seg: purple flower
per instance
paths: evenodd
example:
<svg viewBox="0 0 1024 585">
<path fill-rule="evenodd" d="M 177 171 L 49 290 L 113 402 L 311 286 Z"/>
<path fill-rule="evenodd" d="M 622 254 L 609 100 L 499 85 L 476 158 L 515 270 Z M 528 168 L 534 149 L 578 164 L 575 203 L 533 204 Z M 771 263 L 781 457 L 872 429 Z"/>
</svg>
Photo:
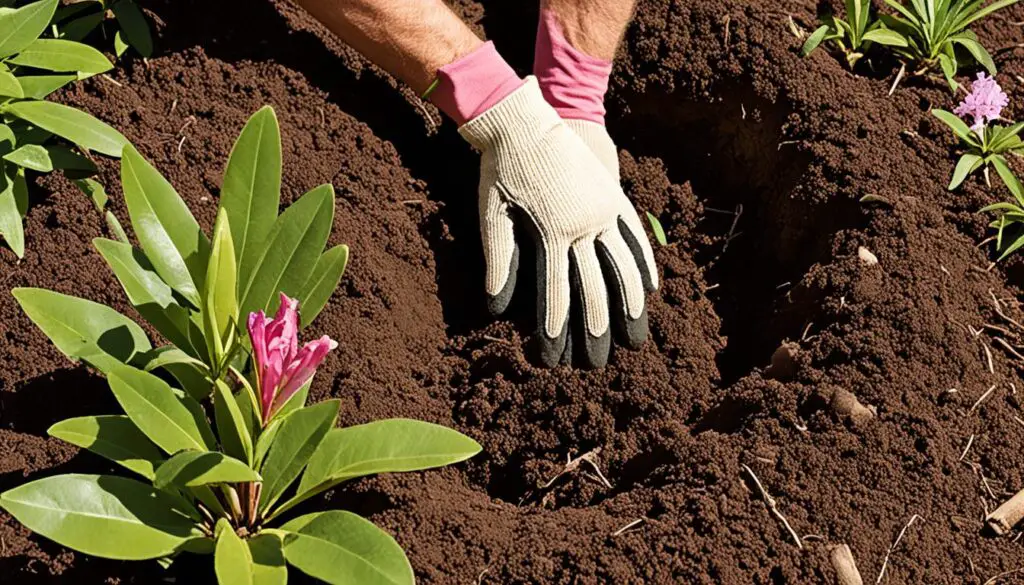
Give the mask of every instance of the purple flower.
<svg viewBox="0 0 1024 585">
<path fill-rule="evenodd" d="M 983 73 L 978 73 L 977 80 L 972 83 L 971 91 L 953 112 L 962 117 L 973 116 L 974 124 L 970 127 L 976 132 L 981 132 L 984 128 L 985 124 L 999 118 L 1003 108 L 1008 105 L 1008 96 L 1001 88 L 993 77 L 988 77 Z"/>
<path fill-rule="evenodd" d="M 268 423 L 272 417 L 296 391 L 312 378 L 318 366 L 329 352 L 339 345 L 326 335 L 317 340 L 308 343 L 299 350 L 298 345 L 298 301 L 282 294 L 280 307 L 274 319 L 267 318 L 263 311 L 250 313 L 248 327 L 255 361 L 258 391 L 261 403 L 264 424 Z"/>
</svg>

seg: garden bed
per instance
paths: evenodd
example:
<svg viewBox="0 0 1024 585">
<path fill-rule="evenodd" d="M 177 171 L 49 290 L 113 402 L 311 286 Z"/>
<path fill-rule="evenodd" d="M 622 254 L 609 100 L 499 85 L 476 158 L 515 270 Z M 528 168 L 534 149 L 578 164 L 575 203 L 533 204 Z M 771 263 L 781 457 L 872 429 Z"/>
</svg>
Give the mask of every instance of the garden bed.
<svg viewBox="0 0 1024 585">
<path fill-rule="evenodd" d="M 332 182 L 339 196 L 331 245 L 349 243 L 353 258 L 340 288 L 310 331 L 339 339 L 311 388 L 314 399 L 341 398 L 343 425 L 396 416 L 418 418 L 453 427 L 480 441 L 484 453 L 454 468 L 365 479 L 308 503 L 303 508 L 340 507 L 364 514 L 398 539 L 422 583 L 826 583 L 834 579 L 829 550 L 848 543 L 866 582 L 874 582 L 886 561 L 886 583 L 979 584 L 1022 565 L 1018 532 L 998 539 L 982 530 L 985 514 L 1024 486 L 1024 389 L 1018 361 L 995 338 L 1017 344 L 1022 261 L 1010 260 L 991 268 L 986 217 L 976 210 L 1005 196 L 974 175 L 955 193 L 945 191 L 958 149 L 950 131 L 928 111 L 956 105 L 942 80 L 909 80 L 887 96 L 898 64 L 881 62 L 855 76 L 827 50 L 803 59 L 787 18 L 812 29 L 816 3 L 809 0 L 774 2 L 646 0 L 641 3 L 613 76 L 608 127 L 620 146 L 624 187 L 639 209 L 655 213 L 667 230 L 669 245 L 655 249 L 663 288 L 649 297 L 652 341 L 636 352 L 616 350 L 609 366 L 599 371 L 536 368 L 529 339 L 532 294 L 518 294 L 508 321 L 486 314 L 476 206 L 477 159 L 448 123 L 286 2 L 165 0 L 143 3 L 157 21 L 157 54 L 63 91 L 59 101 L 80 107 L 118 128 L 177 188 L 208 233 L 213 225 L 222 166 L 245 119 L 265 103 L 275 106 L 283 135 L 285 205 L 316 184 Z M 56 472 L 109 470 L 112 465 L 45 435 L 50 424 L 68 417 L 113 412 L 118 408 L 102 378 L 68 362 L 4 292 L 0 307 L 0 491 Z M 56 175 L 40 178 L 26 222 L 25 260 L 0 247 L 0 288 L 42 287 L 103 302 L 133 314 L 90 241 L 108 229 L 91 201 Z M 154 563 L 127 564 L 88 558 L 34 535 L 0 512 L 0 572 L 5 583 L 196 583 L 206 556 L 162 570 Z M 459 0 L 458 7 L 524 74 L 530 67 L 536 12 L 524 2 Z M 984 19 L 975 29 L 995 56 L 1014 120 L 1024 117 L 1024 56 L 1020 6 Z M 127 222 L 115 162 L 105 161 L 101 173 L 114 213 Z M 767 506 L 745 466 L 752 470 L 797 534 L 801 549 Z M 796 347 L 793 367 L 767 368 L 777 347 Z M 840 398 L 845 390 L 876 414 L 851 417 Z"/>
</svg>

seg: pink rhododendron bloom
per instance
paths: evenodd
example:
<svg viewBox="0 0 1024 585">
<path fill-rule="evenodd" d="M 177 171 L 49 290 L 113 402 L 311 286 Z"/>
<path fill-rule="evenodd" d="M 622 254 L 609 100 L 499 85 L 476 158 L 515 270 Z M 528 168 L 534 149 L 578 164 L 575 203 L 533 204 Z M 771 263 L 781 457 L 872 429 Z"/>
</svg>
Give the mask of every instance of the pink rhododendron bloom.
<svg viewBox="0 0 1024 585">
<path fill-rule="evenodd" d="M 975 132 L 979 132 L 984 128 L 985 124 L 999 118 L 1003 108 L 1008 105 L 1008 97 L 993 77 L 988 77 L 983 73 L 978 73 L 977 80 L 972 83 L 971 91 L 953 112 L 962 117 L 972 116 L 974 123 L 971 127 Z"/>
<path fill-rule="evenodd" d="M 298 330 L 298 301 L 281 293 L 281 306 L 272 320 L 261 311 L 250 313 L 248 326 L 256 367 L 258 394 L 260 395 L 264 425 L 291 396 L 310 380 L 328 352 L 336 348 L 338 344 L 326 335 L 317 340 L 309 342 L 299 349 L 297 336 Z"/>
</svg>

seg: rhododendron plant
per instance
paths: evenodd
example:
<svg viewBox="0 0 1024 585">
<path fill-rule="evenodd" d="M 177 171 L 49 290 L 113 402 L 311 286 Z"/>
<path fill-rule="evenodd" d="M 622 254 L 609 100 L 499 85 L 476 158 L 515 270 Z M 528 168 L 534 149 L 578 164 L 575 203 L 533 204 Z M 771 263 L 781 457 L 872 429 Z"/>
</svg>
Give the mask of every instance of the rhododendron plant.
<svg viewBox="0 0 1024 585">
<path fill-rule="evenodd" d="M 172 186 L 129 145 L 122 156 L 122 180 L 128 212 L 138 243 L 98 239 L 95 243 L 138 313 L 162 336 L 164 344 L 154 349 L 148 334 L 133 320 L 104 305 L 42 289 L 17 289 L 12 292 L 28 316 L 71 359 L 84 361 L 103 374 L 124 413 L 74 418 L 52 425 L 49 434 L 116 463 L 136 476 L 72 474 L 41 478 L 0 494 L 0 506 L 32 531 L 86 554 L 121 560 L 157 559 L 166 566 L 182 552 L 213 554 L 216 577 L 221 584 L 251 583 L 286 584 L 289 565 L 328 584 L 407 585 L 415 581 L 410 563 L 393 537 L 354 513 L 332 510 L 285 518 L 295 506 L 343 482 L 380 473 L 429 469 L 462 461 L 481 451 L 477 442 L 453 430 L 421 421 L 394 419 L 335 429 L 341 401 L 334 399 L 307 406 L 308 389 L 321 362 L 338 344 L 325 335 L 299 348 L 299 330 L 310 324 L 336 290 L 348 259 L 345 245 L 323 252 L 333 223 L 334 199 L 330 185 L 311 190 L 278 216 L 281 179 L 281 139 L 274 112 L 266 107 L 250 119 L 234 147 L 226 169 L 212 236 L 208 238 Z"/>
<path fill-rule="evenodd" d="M 943 121 L 967 146 L 967 150 L 959 159 L 948 189 L 953 190 L 960 186 L 967 177 L 979 169 L 983 169 L 985 180 L 989 183 L 989 165 L 993 166 L 1008 188 L 1010 184 L 1007 178 L 1013 176 L 1005 157 L 1006 153 L 1020 153 L 1024 146 L 1019 136 L 1024 124 L 998 125 L 992 122 L 1001 119 L 1002 110 L 1008 105 L 1008 97 L 995 79 L 982 72 L 972 84 L 972 90 L 955 109 L 953 113 L 939 109 L 932 110 L 933 115 Z M 970 127 L 960 116 L 971 122 Z"/>
</svg>

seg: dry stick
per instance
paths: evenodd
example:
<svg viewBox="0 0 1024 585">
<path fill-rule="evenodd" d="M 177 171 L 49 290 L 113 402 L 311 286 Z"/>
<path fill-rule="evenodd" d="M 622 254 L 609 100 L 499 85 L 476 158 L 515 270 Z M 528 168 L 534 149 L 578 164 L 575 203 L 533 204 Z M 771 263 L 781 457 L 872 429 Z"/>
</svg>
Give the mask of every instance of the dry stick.
<svg viewBox="0 0 1024 585">
<path fill-rule="evenodd" d="M 901 80 L 902 80 L 906 73 L 906 63 L 902 64 L 898 73 L 888 93 L 889 97 L 895 92 L 896 88 Z"/>
<path fill-rule="evenodd" d="M 993 392 L 997 385 L 993 384 L 974 404 L 969 411 L 968 414 L 969 415 L 974 412 L 985 399 Z"/>
<path fill-rule="evenodd" d="M 630 529 L 644 522 L 645 518 L 641 517 L 627 524 L 610 535 L 613 537 L 617 537 L 624 533 Z"/>
<path fill-rule="evenodd" d="M 601 480 L 607 488 L 612 489 L 612 485 L 603 474 L 595 460 L 601 451 L 600 446 L 574 459 L 570 456 L 567 456 L 567 463 L 561 472 L 550 479 L 547 483 L 542 486 L 542 489 L 547 489 L 563 476 L 577 470 L 582 462 L 586 462 L 593 468 Z"/>
<path fill-rule="evenodd" d="M 1001 338 L 996 337 L 992 339 L 1000 345 L 1015 357 L 1020 360 L 1024 361 L 1024 355 L 1022 355 L 1017 351 L 1007 342 Z"/>
<path fill-rule="evenodd" d="M 846 544 L 841 544 L 832 548 L 830 554 L 830 560 L 832 565 L 836 572 L 836 580 L 838 585 L 863 585 L 863 580 L 856 566 L 850 547 Z"/>
<path fill-rule="evenodd" d="M 973 433 L 969 439 L 966 446 L 958 460 L 962 462 L 965 458 L 968 452 L 973 444 L 975 437 Z"/>
<path fill-rule="evenodd" d="M 994 366 L 993 359 L 991 351 L 988 346 L 988 345 L 983 342 L 982 345 L 986 355 L 988 371 L 992 374 L 994 374 Z"/>
<path fill-rule="evenodd" d="M 989 293 L 994 303 L 996 312 L 998 315 L 1008 322 L 1016 326 L 1019 330 L 1024 330 L 1024 325 L 1015 320 L 1008 316 L 1003 312 L 1001 308 L 1001 304 L 994 294 L 990 288 Z"/>
<path fill-rule="evenodd" d="M 1024 420 L 1023 420 L 1019 417 L 1015 415 L 1013 417 L 1015 421 L 1019 423 L 1020 425 L 1024 426 Z"/>
<path fill-rule="evenodd" d="M 1020 573 L 1024 572 L 1024 568 L 1019 568 L 1012 570 L 1003 572 L 995 575 L 986 581 L 985 581 L 983 585 L 991 585 L 995 584 L 997 580 L 1008 575 Z"/>
<path fill-rule="evenodd" d="M 881 582 L 884 576 L 889 560 L 891 554 L 902 539 L 909 528 L 920 516 L 915 513 L 910 519 L 900 532 L 895 540 L 889 548 L 884 558 L 882 568 L 876 581 L 876 585 Z"/>
<path fill-rule="evenodd" d="M 738 222 L 743 212 L 743 204 L 737 204 L 736 210 L 732 224 L 729 231 L 724 245 L 722 250 L 723 254 L 727 249 L 729 244 L 733 238 Z"/>
<path fill-rule="evenodd" d="M 1010 532 L 1015 525 L 1024 517 L 1024 490 L 1021 490 L 986 517 L 985 521 L 995 534 L 1002 536 Z"/>
<path fill-rule="evenodd" d="M 803 545 L 799 537 L 786 518 L 778 509 L 776 501 L 767 491 L 759 479 L 750 467 L 745 464 L 740 465 L 753 479 L 761 494 L 761 495 L 770 511 L 781 521 L 792 537 L 798 548 L 803 549 Z"/>
</svg>

